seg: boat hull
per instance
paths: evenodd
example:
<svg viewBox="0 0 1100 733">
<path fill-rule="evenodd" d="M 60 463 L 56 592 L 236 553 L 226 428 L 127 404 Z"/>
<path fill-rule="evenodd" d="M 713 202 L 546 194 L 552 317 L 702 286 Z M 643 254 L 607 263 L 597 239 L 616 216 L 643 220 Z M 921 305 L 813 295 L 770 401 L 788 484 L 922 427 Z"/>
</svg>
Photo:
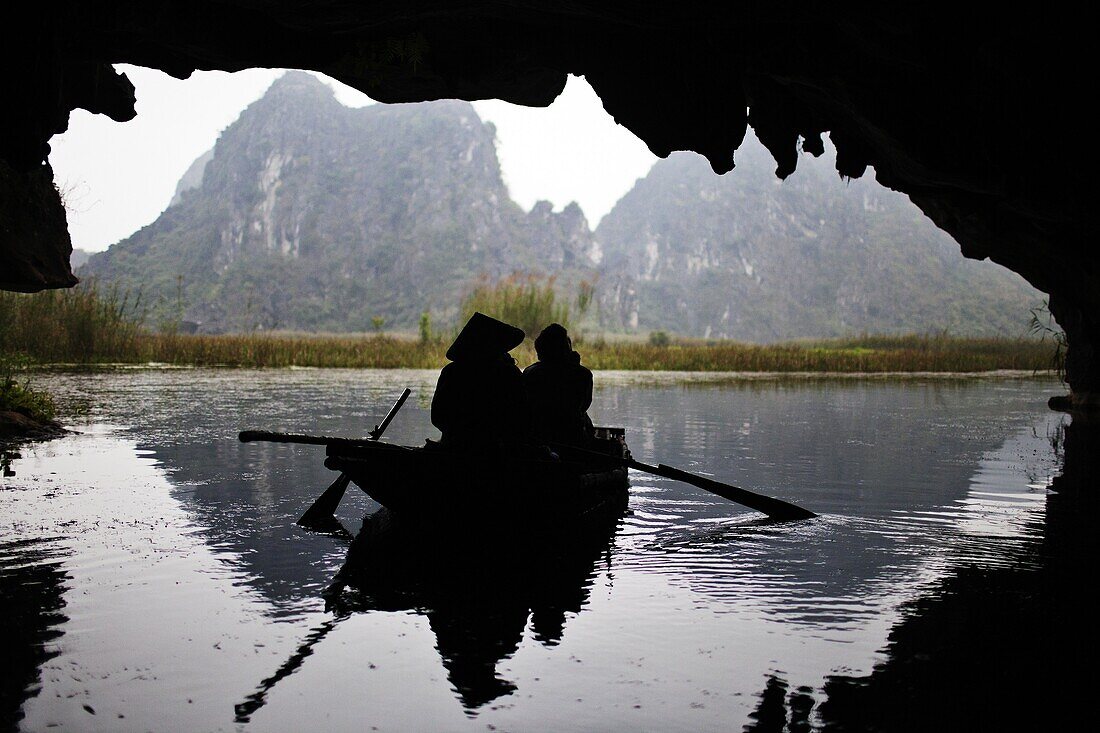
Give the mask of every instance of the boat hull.
<svg viewBox="0 0 1100 733">
<path fill-rule="evenodd" d="M 348 553 L 347 559 L 332 588 L 355 587 L 384 605 L 408 593 L 409 584 L 432 588 L 448 578 L 497 578 L 489 585 L 501 585 L 501 578 L 551 577 L 558 567 L 572 565 L 578 554 L 587 558 L 609 543 L 628 507 L 628 473 L 621 460 L 629 455 L 620 436 L 595 445 L 599 452 L 586 451 L 572 456 L 491 457 L 433 449 L 378 445 L 330 448 L 325 466 L 343 472 L 383 507 L 367 515 Z"/>
<path fill-rule="evenodd" d="M 343 473 L 405 525 L 414 524 L 457 526 L 472 524 L 495 525 L 523 533 L 546 525 L 561 526 L 563 521 L 583 520 L 587 515 L 621 511 L 625 504 L 629 476 L 621 461 L 627 451 L 621 440 L 596 443 L 600 451 L 559 458 L 546 453 L 530 455 L 502 455 L 428 447 L 416 448 L 378 444 L 362 446 L 330 446 L 325 466 Z"/>
</svg>

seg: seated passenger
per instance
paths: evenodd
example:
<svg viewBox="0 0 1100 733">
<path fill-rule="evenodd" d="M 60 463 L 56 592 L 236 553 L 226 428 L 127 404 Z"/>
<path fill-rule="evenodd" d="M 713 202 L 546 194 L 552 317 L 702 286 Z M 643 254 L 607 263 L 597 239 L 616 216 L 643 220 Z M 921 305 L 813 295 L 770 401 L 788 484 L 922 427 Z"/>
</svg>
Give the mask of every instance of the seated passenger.
<svg viewBox="0 0 1100 733">
<path fill-rule="evenodd" d="M 580 355 L 574 350 L 566 329 L 557 323 L 546 326 L 534 342 L 539 360 L 525 369 L 523 375 L 532 417 L 532 432 L 537 439 L 550 443 L 570 445 L 584 445 L 591 437 L 594 430 L 586 412 L 592 401 L 593 379 L 591 371 L 580 365 Z"/>
<path fill-rule="evenodd" d="M 441 371 L 431 406 L 431 421 L 442 433 L 441 443 L 448 447 L 498 447 L 528 442 L 530 417 L 522 376 L 509 352 L 523 341 L 525 334 L 521 329 L 476 312 L 466 324 L 446 354 L 451 361 Z"/>
</svg>

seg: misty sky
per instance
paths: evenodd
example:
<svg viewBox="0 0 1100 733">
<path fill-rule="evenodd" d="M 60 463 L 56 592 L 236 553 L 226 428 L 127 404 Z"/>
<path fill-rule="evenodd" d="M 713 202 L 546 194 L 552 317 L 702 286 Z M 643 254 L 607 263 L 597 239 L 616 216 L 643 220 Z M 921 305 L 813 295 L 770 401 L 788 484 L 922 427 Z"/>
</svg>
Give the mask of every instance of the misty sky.
<svg viewBox="0 0 1100 733">
<path fill-rule="evenodd" d="M 50 161 L 65 202 L 74 247 L 98 252 L 155 220 L 166 207 L 182 174 L 194 159 L 212 147 L 221 131 L 233 122 L 247 105 L 259 98 L 282 70 L 257 69 L 234 73 L 198 72 L 182 82 L 156 70 L 119 65 L 136 86 L 138 117 L 123 124 L 78 109 L 71 114 L 69 131 L 52 139 Z M 504 177 L 514 199 L 527 210 L 539 199 L 551 200 L 557 209 L 574 200 L 580 204 L 593 227 L 657 160 L 634 135 L 613 121 L 585 80 L 571 76 L 565 91 L 549 108 L 526 108 L 494 100 L 473 103 L 479 114 L 497 126 L 498 146 Z M 342 103 L 356 107 L 374 103 L 362 93 L 322 76 Z"/>
</svg>

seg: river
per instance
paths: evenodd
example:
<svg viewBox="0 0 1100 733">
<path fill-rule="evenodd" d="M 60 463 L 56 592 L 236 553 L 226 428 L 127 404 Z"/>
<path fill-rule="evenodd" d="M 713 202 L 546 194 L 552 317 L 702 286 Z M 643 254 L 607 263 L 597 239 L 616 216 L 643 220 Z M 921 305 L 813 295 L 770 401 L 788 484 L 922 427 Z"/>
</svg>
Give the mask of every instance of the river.
<svg viewBox="0 0 1100 733">
<path fill-rule="evenodd" d="M 623 426 L 635 458 L 672 465 L 811 508 L 817 519 L 781 524 L 687 485 L 632 471 L 629 509 L 606 545 L 566 578 L 547 583 L 542 613 L 485 591 L 485 568 L 472 568 L 461 613 L 442 590 L 404 607 L 333 614 L 320 594 L 344 561 L 348 540 L 297 528 L 293 521 L 333 479 L 317 446 L 238 443 L 237 431 L 250 428 L 360 437 L 378 422 L 405 385 L 414 393 L 386 433 L 386 441 L 416 445 L 437 434 L 428 419 L 434 371 L 120 369 L 44 374 L 37 382 L 58 395 L 74 434 L 7 453 L 0 493 L 0 566 L 5 602 L 21 625 L 7 674 L 6 720 L 25 730 L 396 730 L 711 731 L 767 728 L 776 703 L 791 731 L 826 726 L 830 683 L 870 675 L 886 661 L 892 632 L 964 573 L 1024 572 L 1035 564 L 1052 480 L 1060 469 L 1062 434 L 1069 419 L 1046 409 L 1046 398 L 1063 390 L 1053 380 L 1021 378 L 793 378 L 598 372 L 592 415 L 596 424 Z M 352 487 L 337 516 L 352 533 L 377 505 Z M 1024 618 L 1013 632 L 1031 635 L 1045 620 Z"/>
</svg>

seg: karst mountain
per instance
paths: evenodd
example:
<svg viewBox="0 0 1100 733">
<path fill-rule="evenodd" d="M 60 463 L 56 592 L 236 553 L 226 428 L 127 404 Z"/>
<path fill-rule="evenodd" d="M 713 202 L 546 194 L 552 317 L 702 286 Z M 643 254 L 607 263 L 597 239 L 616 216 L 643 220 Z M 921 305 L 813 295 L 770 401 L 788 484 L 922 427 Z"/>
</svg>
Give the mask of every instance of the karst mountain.
<svg viewBox="0 0 1100 733">
<path fill-rule="evenodd" d="M 480 279 L 527 273 L 555 277 L 566 298 L 580 279 L 596 282 L 597 307 L 587 316 L 613 332 L 664 330 L 689 336 L 765 341 L 871 332 L 946 332 L 970 335 L 1022 335 L 1040 295 L 1014 274 L 988 262 L 971 261 L 903 196 L 876 185 L 870 176 L 848 182 L 837 177 L 829 153 L 817 160 L 805 156 L 794 175 L 780 182 L 769 154 L 751 136 L 737 153 L 735 171 L 716 177 L 702 157 L 682 152 L 661 161 L 622 198 L 594 232 L 576 203 L 557 211 L 546 201 L 526 212 L 512 200 L 501 176 L 493 126 L 464 101 L 345 108 L 328 86 L 306 72 L 288 72 L 246 110 L 186 172 L 169 207 L 155 222 L 89 260 L 78 274 L 139 292 L 154 323 L 187 320 L 209 332 L 265 330 L 360 332 L 378 323 L 411 330 L 425 310 L 440 324 L 455 319 L 462 296 Z"/>
</svg>

